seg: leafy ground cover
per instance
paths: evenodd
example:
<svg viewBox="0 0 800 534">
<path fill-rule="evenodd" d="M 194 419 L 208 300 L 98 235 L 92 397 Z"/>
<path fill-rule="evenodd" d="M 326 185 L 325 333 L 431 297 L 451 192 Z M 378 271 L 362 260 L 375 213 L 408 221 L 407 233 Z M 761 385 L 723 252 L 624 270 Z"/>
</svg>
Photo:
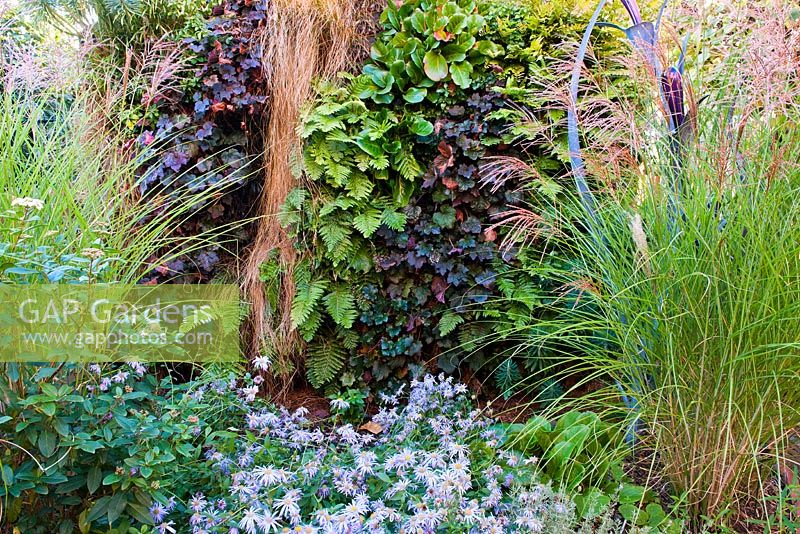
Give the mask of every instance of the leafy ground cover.
<svg viewBox="0 0 800 534">
<path fill-rule="evenodd" d="M 619 474 L 601 488 L 594 485 L 576 500 L 560 490 L 566 464 L 604 458 L 604 450 L 585 442 L 579 451 L 553 453 L 547 442 L 580 443 L 576 436 L 598 422 L 595 415 L 575 412 L 562 417 L 554 427 L 501 424 L 473 407 L 466 387 L 450 378 L 429 376 L 391 394 L 381 394 L 381 409 L 367 421 L 358 411 L 359 397 L 337 396 L 330 401 L 330 420 L 311 422 L 304 407 L 291 411 L 266 403 L 257 397 L 262 380 L 216 369 L 187 384 L 176 384 L 136 363 L 114 369 L 68 370 L 42 367 L 34 374 L 19 366 L 8 370 L 15 384 L 2 390 L 9 403 L 0 425 L 5 433 L 16 432 L 15 446 L 7 449 L 2 457 L 7 519 L 27 532 L 78 531 L 149 532 L 147 525 L 159 532 L 272 532 L 287 527 L 299 532 L 477 531 L 522 532 L 616 531 L 621 520 L 611 505 L 618 495 L 623 515 L 647 512 L 650 524 L 667 526 L 663 511 L 649 501 L 645 489 L 623 479 L 618 459 L 609 466 Z M 615 429 L 607 427 L 608 440 L 621 439 Z M 572 489 L 583 475 L 570 473 Z"/>
</svg>

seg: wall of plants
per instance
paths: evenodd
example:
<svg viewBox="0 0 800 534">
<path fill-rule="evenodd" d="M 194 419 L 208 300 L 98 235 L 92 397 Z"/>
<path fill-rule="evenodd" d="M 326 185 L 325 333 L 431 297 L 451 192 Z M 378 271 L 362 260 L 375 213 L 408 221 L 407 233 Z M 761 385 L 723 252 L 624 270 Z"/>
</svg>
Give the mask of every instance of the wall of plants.
<svg viewBox="0 0 800 534">
<path fill-rule="evenodd" d="M 557 139 L 564 135 L 560 113 L 548 111 L 547 101 L 539 96 L 555 61 L 563 54 L 558 44 L 581 31 L 590 13 L 565 2 L 497 2 L 416 0 L 388 4 L 380 19 L 381 29 L 359 76 L 346 75 L 339 84 L 323 83 L 303 119 L 304 153 L 298 168 L 308 184 L 288 196 L 282 222 L 291 230 L 303 259 L 293 273 L 297 286 L 291 318 L 308 344 L 307 377 L 314 386 L 340 387 L 390 381 L 429 370 L 459 371 L 485 378 L 496 369 L 495 384 L 508 395 L 520 375 L 522 362 L 531 370 L 538 368 L 539 353 L 518 358 L 504 355 L 503 344 L 511 318 L 516 335 L 523 335 L 543 300 L 553 300 L 553 284 L 525 267 L 566 261 L 558 252 L 541 247 L 521 253 L 498 223 L 515 210 L 537 208 L 542 198 L 553 200 L 561 193 L 560 179 L 565 173 L 566 151 L 525 150 L 517 141 L 516 123 L 523 105 Z M 498 157 L 512 155 L 530 162 L 525 173 L 491 172 Z M 269 264 L 263 267 L 264 282 L 277 284 L 280 268 Z M 596 43 L 599 54 L 618 45 L 613 39 Z"/>
<path fill-rule="evenodd" d="M 163 50 L 157 60 L 164 70 L 171 69 L 175 80 L 154 91 L 147 87 L 132 96 L 135 105 L 124 104 L 119 114 L 135 140 L 138 152 L 144 154 L 139 185 L 141 192 L 165 196 L 164 209 L 170 209 L 169 198 L 184 194 L 199 194 L 208 190 L 216 191 L 201 210 L 182 224 L 177 232 L 195 236 L 210 228 L 229 225 L 235 229 L 228 237 L 229 242 L 246 244 L 251 238 L 251 226 L 234 223 L 251 217 L 257 193 L 254 177 L 259 169 L 259 145 L 260 127 L 267 109 L 259 31 L 266 22 L 268 3 L 232 0 L 213 8 L 207 17 L 195 17 L 187 22 L 168 39 L 158 44 Z M 187 281 L 207 281 L 215 276 L 219 262 L 233 255 L 218 245 L 212 245 L 176 258 L 166 265 L 159 265 L 144 279 L 151 282 L 181 279 Z M 151 152 L 158 155 L 151 159 L 146 156 Z"/>
<path fill-rule="evenodd" d="M 560 44 L 578 36 L 591 12 L 588 3 L 500 0 L 413 0 L 385 5 L 370 53 L 356 75 L 343 72 L 337 81 L 321 81 L 302 119 L 303 150 L 295 168 L 304 185 L 288 195 L 280 221 L 290 232 L 301 259 L 291 274 L 296 287 L 290 318 L 306 343 L 305 375 L 314 387 L 364 386 L 397 380 L 429 370 L 459 371 L 487 379 L 508 396 L 523 372 L 540 369 L 545 352 L 507 355 L 504 349 L 511 324 L 514 337 L 525 336 L 534 316 L 554 299 L 552 282 L 533 273 L 543 263 L 564 264 L 569 259 L 546 247 L 518 249 L 501 220 L 522 209 L 532 214 L 560 195 L 568 158 L 562 117 L 545 89 L 554 76 L 554 67 L 569 53 Z M 117 113 L 143 159 L 140 192 L 163 200 L 163 210 L 170 210 L 170 198 L 213 190 L 203 208 L 182 222 L 176 233 L 187 236 L 230 225 L 226 248 L 218 243 L 192 249 L 154 266 L 142 281 L 210 281 L 252 242 L 254 226 L 241 223 L 257 214 L 262 152 L 261 125 L 270 118 L 261 56 L 270 3 L 229 0 L 206 13 L 189 17 L 153 48 L 158 64 L 172 71 L 174 81 L 158 88 L 138 87 Z M 554 140 L 554 149 L 521 145 L 521 110 Z M 276 309 L 283 269 L 277 257 L 261 267 L 268 298 Z M 510 155 L 529 165 L 520 172 L 498 171 L 497 160 Z M 616 51 L 620 41 L 605 36 L 593 42 L 598 56 Z M 273 369 L 288 374 L 294 369 Z"/>
</svg>

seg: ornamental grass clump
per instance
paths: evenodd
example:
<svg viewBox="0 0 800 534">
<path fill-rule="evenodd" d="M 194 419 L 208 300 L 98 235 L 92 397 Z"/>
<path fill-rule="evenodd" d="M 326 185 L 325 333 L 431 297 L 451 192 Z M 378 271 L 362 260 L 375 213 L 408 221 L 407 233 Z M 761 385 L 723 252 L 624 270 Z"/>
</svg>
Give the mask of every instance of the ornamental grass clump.
<svg viewBox="0 0 800 534">
<path fill-rule="evenodd" d="M 38 45 L 29 47 L 10 47 L 0 62 L 0 189 L 6 193 L 0 200 L 0 242 L 12 244 L 3 248 L 4 268 L 23 265 L 36 280 L 55 283 L 61 280 L 63 258 L 89 248 L 103 250 L 109 262 L 102 281 L 135 282 L 152 269 L 213 243 L 222 244 L 230 231 L 247 223 L 240 221 L 206 230 L 195 236 L 184 237 L 173 231 L 192 217 L 198 210 L 235 185 L 228 183 L 215 184 L 198 193 L 194 186 L 204 182 L 210 173 L 191 175 L 185 170 L 176 177 L 177 186 L 171 196 L 154 189 L 142 192 L 156 170 L 151 162 L 169 154 L 167 142 L 154 142 L 138 151 L 128 148 L 122 128 L 109 124 L 106 108 L 91 83 L 90 60 L 85 50 Z M 14 198 L 28 198 L 40 204 L 33 219 L 25 216 L 23 232 L 20 206 L 13 205 Z M 121 84 L 155 86 L 153 79 L 160 75 L 146 70 L 144 74 L 132 72 Z M 126 94 L 118 86 L 109 86 L 109 94 Z"/>
<path fill-rule="evenodd" d="M 768 517 L 768 486 L 798 462 L 786 454 L 787 436 L 800 426 L 800 141 L 797 131 L 799 91 L 790 61 L 800 49 L 796 28 L 780 10 L 761 16 L 762 22 L 738 37 L 742 52 L 729 45 L 724 67 L 715 66 L 715 87 L 699 105 L 689 100 L 688 79 L 681 80 L 687 96 L 668 90 L 663 112 L 671 119 L 666 131 L 649 116 L 632 124 L 642 145 L 627 145 L 637 162 L 619 173 L 612 190 L 593 192 L 590 210 L 580 205 L 558 207 L 552 225 L 560 231 L 552 238 L 577 258 L 575 270 L 560 273 L 566 293 L 574 296 L 573 288 L 583 288 L 568 313 L 541 324 L 529 339 L 531 346 L 557 351 L 562 372 L 580 378 L 573 391 L 597 378 L 609 385 L 581 401 L 626 409 L 632 441 L 657 451 L 658 467 L 651 475 L 665 478 L 698 530 L 704 522 L 740 524 L 745 513 Z M 673 122 L 683 108 L 692 110 L 692 131 L 680 131 Z M 671 88 L 676 74 L 668 70 L 661 82 Z M 741 72 L 759 72 L 759 77 L 742 77 Z"/>
<path fill-rule="evenodd" d="M 800 46 L 800 30 L 786 3 L 778 2 L 772 9 L 755 2 L 739 9 L 755 24 L 719 37 L 713 59 L 691 57 L 685 40 L 675 68 L 662 68 L 676 58 L 654 37 L 650 51 L 637 41 L 626 64 L 634 66 L 633 79 L 641 82 L 642 98 L 610 101 L 599 89 L 603 84 L 592 77 L 580 96 L 572 91 L 571 112 L 590 146 L 581 152 L 571 147 L 580 198 L 554 207 L 546 215 L 553 246 L 577 259 L 568 271 L 542 267 L 542 274 L 562 281 L 562 295 L 531 329 L 509 333 L 526 337 L 523 349 L 558 354 L 549 368 L 572 385 L 555 410 L 568 401 L 620 413 L 629 430 L 629 443 L 657 452 L 649 466 L 651 477 L 668 481 L 674 497 L 687 512 L 695 531 L 707 524 L 741 527 L 749 517 L 769 517 L 770 488 L 799 461 L 787 453 L 787 437 L 800 426 L 800 136 L 797 132 L 799 92 L 796 75 Z M 628 1 L 634 24 L 638 13 Z M 703 87 L 691 87 L 698 78 L 705 81 Z M 558 302 L 571 304 L 566 313 Z"/>
</svg>

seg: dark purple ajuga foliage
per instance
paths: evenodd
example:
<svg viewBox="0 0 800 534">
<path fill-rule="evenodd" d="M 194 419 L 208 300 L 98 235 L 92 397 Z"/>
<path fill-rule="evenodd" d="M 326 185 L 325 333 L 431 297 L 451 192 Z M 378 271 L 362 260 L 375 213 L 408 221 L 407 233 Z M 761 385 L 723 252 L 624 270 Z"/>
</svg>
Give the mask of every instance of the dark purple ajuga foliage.
<svg viewBox="0 0 800 534">
<path fill-rule="evenodd" d="M 495 217 L 512 205 L 522 203 L 521 183 L 510 181 L 493 193 L 490 187 L 481 187 L 478 174 L 481 160 L 490 153 L 506 152 L 509 148 L 499 143 L 502 124 L 487 119 L 487 114 L 504 106 L 504 100 L 493 92 L 474 93 L 464 104 L 451 107 L 436 123 L 435 149 L 420 192 L 413 197 L 405 210 L 408 220 L 404 231 L 398 232 L 382 227 L 372 239 L 377 251 L 376 259 L 377 279 L 363 288 L 360 300 L 360 316 L 356 326 L 360 334 L 359 345 L 365 348 L 363 365 L 375 379 L 382 380 L 394 369 L 402 368 L 418 357 L 433 358 L 442 352 L 460 345 L 459 334 L 464 327 L 442 335 L 437 323 L 448 310 L 462 316 L 463 325 L 476 326 L 474 321 L 477 304 L 499 296 L 496 284 L 497 270 L 513 261 L 512 255 L 500 255 L 497 233 L 490 226 Z M 440 367 L 447 368 L 456 363 L 439 360 Z"/>
<path fill-rule="evenodd" d="M 157 161 L 149 161 L 140 186 L 143 193 L 155 192 L 168 194 L 179 187 L 188 187 L 191 191 L 200 192 L 212 186 L 244 184 L 206 207 L 176 230 L 180 235 L 196 235 L 207 229 L 245 218 L 257 196 L 256 185 L 247 179 L 257 170 L 257 159 L 248 156 L 246 147 L 259 146 L 258 131 L 250 126 L 262 118 L 266 98 L 263 93 L 264 77 L 260 61 L 261 53 L 257 30 L 266 23 L 268 5 L 266 1 L 229 0 L 214 9 L 207 23 L 208 34 L 200 39 L 188 39 L 184 41 L 187 60 L 195 69 L 184 83 L 182 93 L 163 100 L 156 120 L 143 119 L 138 125 L 141 131 L 137 139 L 140 146 L 156 146 L 168 148 Z M 202 250 L 167 265 L 158 265 L 144 281 L 162 281 L 184 276 L 204 280 L 212 275 L 222 253 L 218 250 Z M 247 241 L 250 237 L 248 230 L 241 230 L 231 239 Z"/>
<path fill-rule="evenodd" d="M 140 144 L 163 143 L 173 147 L 145 175 L 141 185 L 143 193 L 152 188 L 174 189 L 178 185 L 190 185 L 192 189 L 199 191 L 222 181 L 241 181 L 245 178 L 247 158 L 244 149 L 250 134 L 250 119 L 260 114 L 266 97 L 258 93 L 263 85 L 263 73 L 259 59 L 261 54 L 256 31 L 265 22 L 267 3 L 232 0 L 215 9 L 213 16 L 208 23 L 209 34 L 201 39 L 186 39 L 185 44 L 190 62 L 196 66 L 191 79 L 185 85 L 184 92 L 174 103 L 161 108 L 157 122 L 141 122 L 142 133 L 139 138 Z"/>
</svg>

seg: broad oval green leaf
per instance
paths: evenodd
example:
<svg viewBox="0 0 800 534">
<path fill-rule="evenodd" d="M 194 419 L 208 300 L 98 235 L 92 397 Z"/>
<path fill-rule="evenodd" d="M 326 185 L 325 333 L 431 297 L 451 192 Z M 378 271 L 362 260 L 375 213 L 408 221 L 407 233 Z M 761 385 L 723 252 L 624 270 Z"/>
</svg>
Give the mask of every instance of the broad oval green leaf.
<svg viewBox="0 0 800 534">
<path fill-rule="evenodd" d="M 414 117 L 409 125 L 409 130 L 413 133 L 419 136 L 424 137 L 430 135 L 434 130 L 433 124 L 426 120 L 420 117 Z"/>
<path fill-rule="evenodd" d="M 463 61 L 459 63 L 454 63 L 450 65 L 450 73 L 454 83 L 463 89 L 469 88 L 471 81 L 471 74 L 473 70 L 471 63 L 467 61 Z"/>
<path fill-rule="evenodd" d="M 404 100 L 409 103 L 415 104 L 420 102 L 424 99 L 427 94 L 427 89 L 423 88 L 415 87 L 411 87 L 403 96 Z"/>
<path fill-rule="evenodd" d="M 428 78 L 436 82 L 444 80 L 448 74 L 448 67 L 446 59 L 437 50 L 430 50 L 425 55 L 423 60 L 424 66 L 424 70 Z"/>
</svg>

